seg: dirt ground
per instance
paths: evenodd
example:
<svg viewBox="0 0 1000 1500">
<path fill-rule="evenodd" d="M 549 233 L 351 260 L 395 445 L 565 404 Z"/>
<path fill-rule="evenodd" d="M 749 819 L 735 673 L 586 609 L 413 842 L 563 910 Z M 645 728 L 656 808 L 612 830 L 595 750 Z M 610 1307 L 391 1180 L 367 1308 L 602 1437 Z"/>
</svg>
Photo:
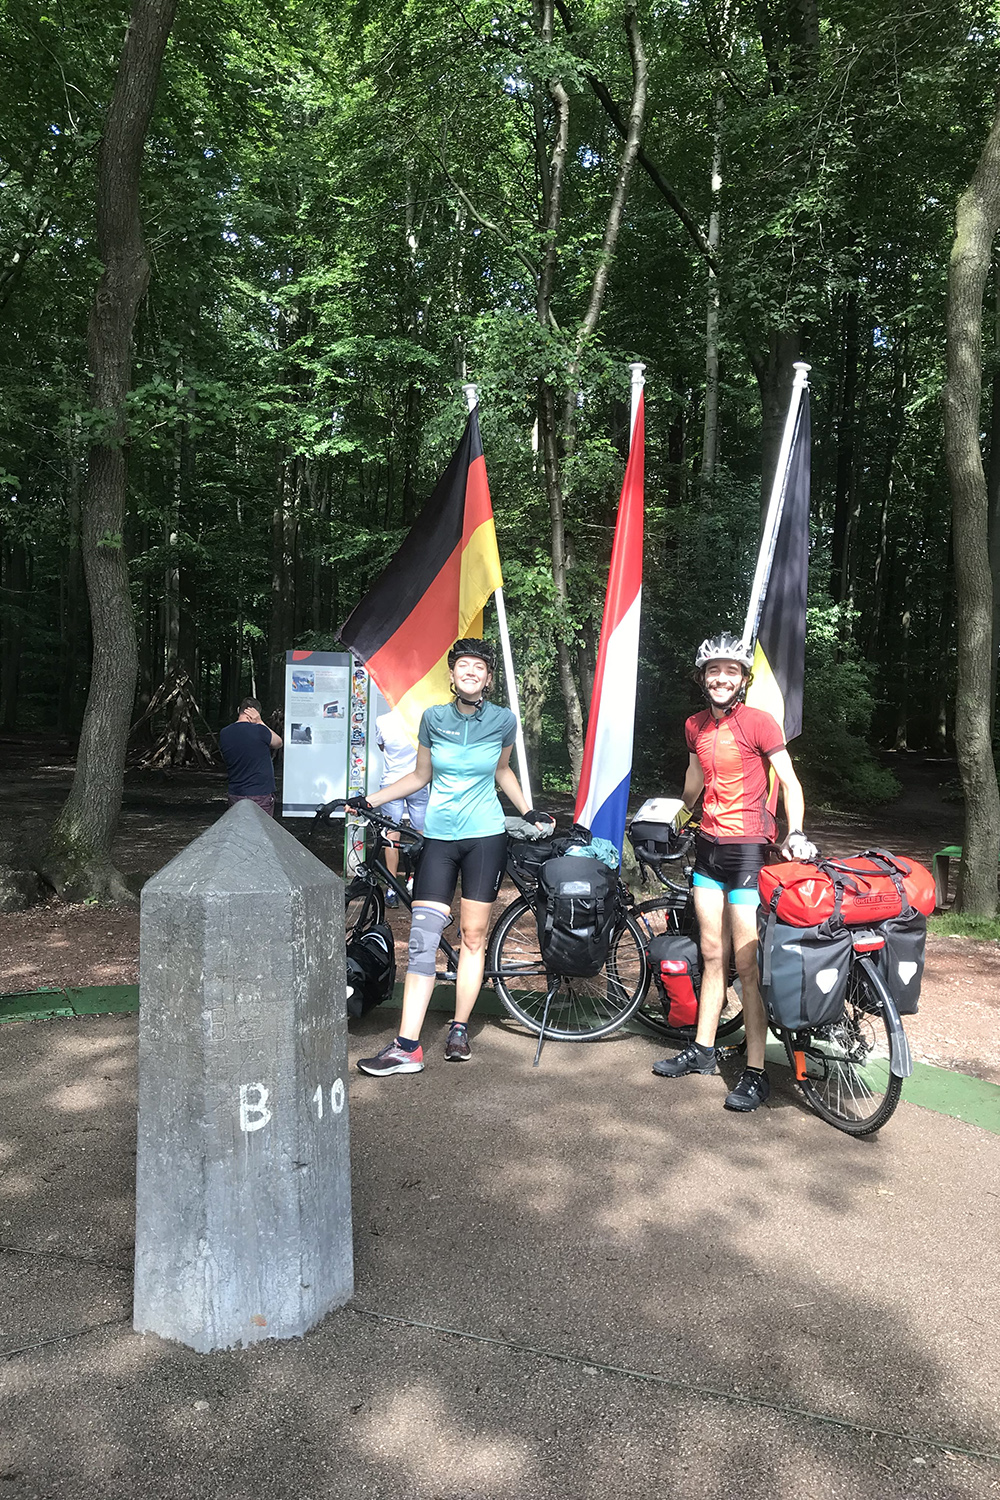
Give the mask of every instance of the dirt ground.
<svg viewBox="0 0 1000 1500">
<path fill-rule="evenodd" d="M 138 910 L 65 905 L 54 901 L 17 914 L 0 914 L 0 992 L 30 991 L 38 988 L 136 983 L 138 979 Z M 1000 944 L 930 937 L 919 1014 L 905 1021 L 915 1058 L 1000 1083 Z M 895 803 L 863 815 L 827 812 L 809 821 L 809 831 L 827 853 L 845 854 L 882 846 L 929 863 L 936 849 L 961 840 L 961 803 L 944 800 L 941 790 L 956 779 L 952 762 L 895 757 L 892 766 L 905 788 Z M 114 854 L 117 864 L 137 889 L 226 809 L 223 773 L 128 773 L 123 812 Z M 47 740 L 0 738 L 0 860 L 35 847 L 66 795 L 73 769 L 68 747 Z M 406 918 L 392 913 L 399 959 L 405 960 Z M 293 819 L 292 831 L 303 835 L 307 822 Z"/>
</svg>

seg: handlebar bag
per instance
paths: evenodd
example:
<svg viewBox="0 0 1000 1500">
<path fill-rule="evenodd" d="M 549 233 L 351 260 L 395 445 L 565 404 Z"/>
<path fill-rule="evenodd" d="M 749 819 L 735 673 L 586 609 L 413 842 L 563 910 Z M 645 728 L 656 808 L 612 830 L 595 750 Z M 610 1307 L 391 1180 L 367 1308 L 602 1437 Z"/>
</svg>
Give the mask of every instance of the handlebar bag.
<svg viewBox="0 0 1000 1500">
<path fill-rule="evenodd" d="M 588 856 L 576 855 L 551 858 L 539 869 L 535 911 L 541 955 L 547 971 L 555 974 L 578 977 L 595 976 L 606 963 L 617 917 L 617 876 L 601 860 Z"/>
<path fill-rule="evenodd" d="M 701 981 L 700 953 L 697 942 L 687 934 L 665 933 L 653 938 L 649 943 L 648 954 L 653 975 L 659 991 L 662 1009 L 669 1025 L 679 1027 L 696 1025 Z"/>
<path fill-rule="evenodd" d="M 879 931 L 885 938 L 885 946 L 871 955 L 894 1002 L 899 1016 L 917 1014 L 925 956 L 926 934 L 926 916 L 921 912 L 912 910 L 897 917 L 888 919 L 880 924 Z"/>
<path fill-rule="evenodd" d="M 836 1022 L 843 1015 L 852 950 L 852 939 L 849 930 L 838 924 L 826 922 L 807 927 L 782 921 L 773 909 L 760 908 L 758 914 L 758 956 L 762 998 L 770 1021 L 777 1026 L 790 1030 L 818 1027 Z"/>
<path fill-rule="evenodd" d="M 653 863 L 676 856 L 680 850 L 691 839 L 684 833 L 678 834 L 671 824 L 662 822 L 636 820 L 631 823 L 628 829 L 628 837 L 638 858 Z"/>
<path fill-rule="evenodd" d="M 536 840 L 510 839 L 508 846 L 509 855 L 520 874 L 537 881 L 539 871 L 544 863 L 553 857 L 556 852 L 554 842 L 550 839 Z"/>
<path fill-rule="evenodd" d="M 392 992 L 395 981 L 396 969 L 394 936 L 388 924 L 383 922 L 374 925 L 361 933 L 352 935 L 347 944 L 347 1012 L 349 1017 L 357 1019 L 388 999 Z"/>
<path fill-rule="evenodd" d="M 763 867 L 757 880 L 762 902 L 767 909 L 774 905 L 778 919 L 793 926 L 810 927 L 835 917 L 847 925 L 868 925 L 899 916 L 911 908 L 926 915 L 934 910 L 934 884 L 931 872 L 918 862 L 877 849 L 843 860 L 823 860 L 815 863 L 784 861 Z"/>
</svg>

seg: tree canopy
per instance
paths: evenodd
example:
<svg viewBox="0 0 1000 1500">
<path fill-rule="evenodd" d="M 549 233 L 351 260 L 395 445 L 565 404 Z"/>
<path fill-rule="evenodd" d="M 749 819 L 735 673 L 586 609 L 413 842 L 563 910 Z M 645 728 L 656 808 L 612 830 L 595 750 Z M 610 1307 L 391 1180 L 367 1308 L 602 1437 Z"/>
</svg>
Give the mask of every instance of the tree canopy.
<svg viewBox="0 0 1000 1500">
<path fill-rule="evenodd" d="M 892 789 L 867 747 L 949 747 L 954 712 L 955 592 L 942 432 L 947 267 L 956 201 L 972 174 L 993 118 L 1000 45 L 995 4 L 838 0 L 534 1 L 519 7 L 474 0 L 181 0 L 144 151 L 141 211 L 152 276 L 136 322 L 134 380 L 127 411 L 128 500 L 124 535 L 139 646 L 139 714 L 169 673 L 184 670 L 210 723 L 222 723 L 252 687 L 276 707 L 285 648 L 326 645 L 410 525 L 462 430 L 462 381 L 479 382 L 481 420 L 530 741 L 550 785 L 569 785 L 567 683 L 586 705 L 627 436 L 629 359 L 647 364 L 647 540 L 637 756 L 642 783 L 665 790 L 680 776 L 692 650 L 704 634 L 741 621 L 794 358 L 809 360 L 814 398 L 813 539 L 804 768 L 814 798 L 879 798 Z M 80 729 L 91 653 L 80 553 L 82 483 L 101 415 L 90 399 L 86 323 L 96 279 L 95 165 L 129 13 L 124 3 L 7 1 L 0 22 L 7 87 L 0 101 L 0 479 L 2 727 Z M 718 361 L 718 458 L 705 467 L 707 344 Z M 997 315 L 986 318 L 985 381 L 997 386 Z M 718 294 L 718 333 L 705 336 L 712 289 Z M 608 273 L 597 316 L 589 318 L 601 265 Z M 609 252 L 608 227 L 619 187 L 621 215 Z M 556 507 L 565 526 L 562 550 L 552 542 Z M 637 42 L 648 72 L 639 101 Z"/>
</svg>

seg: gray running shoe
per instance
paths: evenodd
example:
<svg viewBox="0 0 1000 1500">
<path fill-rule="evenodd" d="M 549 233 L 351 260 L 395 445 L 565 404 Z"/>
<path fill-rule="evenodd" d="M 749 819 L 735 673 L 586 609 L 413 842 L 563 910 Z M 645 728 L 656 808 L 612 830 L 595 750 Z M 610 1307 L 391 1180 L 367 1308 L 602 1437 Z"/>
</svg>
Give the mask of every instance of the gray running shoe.
<svg viewBox="0 0 1000 1500">
<path fill-rule="evenodd" d="M 694 1044 L 690 1044 L 673 1058 L 661 1060 L 654 1064 L 652 1070 L 655 1075 L 665 1077 L 678 1077 L 691 1073 L 711 1075 L 716 1072 L 716 1062 L 714 1048 L 707 1057 L 697 1050 Z"/>
<path fill-rule="evenodd" d="M 445 1059 L 451 1061 L 466 1061 L 471 1059 L 471 1052 L 466 1025 L 461 1023 L 453 1023 L 450 1028 L 445 1049 Z"/>
</svg>

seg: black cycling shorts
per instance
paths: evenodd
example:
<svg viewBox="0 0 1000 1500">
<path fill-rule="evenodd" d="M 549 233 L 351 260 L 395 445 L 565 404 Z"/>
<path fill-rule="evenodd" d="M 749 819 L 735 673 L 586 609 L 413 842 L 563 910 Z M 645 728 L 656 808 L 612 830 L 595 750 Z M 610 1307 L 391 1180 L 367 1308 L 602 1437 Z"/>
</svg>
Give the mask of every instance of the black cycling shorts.
<svg viewBox="0 0 1000 1500">
<path fill-rule="evenodd" d="M 414 879 L 412 900 L 437 902 L 451 907 L 460 873 L 463 899 L 491 903 L 496 899 L 506 867 L 508 835 L 504 832 L 496 835 L 455 840 L 425 838 Z"/>
<path fill-rule="evenodd" d="M 717 843 L 698 833 L 695 842 L 694 884 L 719 888 L 728 893 L 736 891 L 751 891 L 756 893 L 759 872 L 768 859 L 769 845 L 762 843 Z"/>
</svg>

